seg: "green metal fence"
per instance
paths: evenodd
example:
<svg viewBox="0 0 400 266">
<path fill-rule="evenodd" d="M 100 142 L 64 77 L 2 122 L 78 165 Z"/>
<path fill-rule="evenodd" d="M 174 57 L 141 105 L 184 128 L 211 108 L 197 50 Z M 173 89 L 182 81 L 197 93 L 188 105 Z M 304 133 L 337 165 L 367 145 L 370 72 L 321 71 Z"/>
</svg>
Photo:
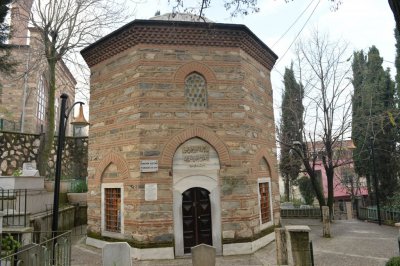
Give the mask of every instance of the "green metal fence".
<svg viewBox="0 0 400 266">
<path fill-rule="evenodd" d="M 48 266 L 52 265 L 63 266 L 71 266 L 71 231 L 61 233 L 56 237 L 41 241 L 31 243 L 18 248 L 18 250 L 6 250 L 3 246 L 1 252 L 0 265 L 17 266 L 21 265 L 28 266 Z"/>
<path fill-rule="evenodd" d="M 360 207 L 358 213 L 358 218 L 362 220 L 367 220 L 376 221 L 378 220 L 377 209 L 373 207 Z M 380 213 L 382 222 L 383 221 L 385 221 L 389 223 L 395 223 L 400 222 L 400 211 L 390 210 L 381 210 Z"/>
<path fill-rule="evenodd" d="M 283 218 L 320 218 L 321 216 L 321 212 L 320 208 L 303 208 L 305 209 L 299 208 L 295 208 L 291 209 L 281 209 L 280 211 L 282 219 Z"/>
</svg>

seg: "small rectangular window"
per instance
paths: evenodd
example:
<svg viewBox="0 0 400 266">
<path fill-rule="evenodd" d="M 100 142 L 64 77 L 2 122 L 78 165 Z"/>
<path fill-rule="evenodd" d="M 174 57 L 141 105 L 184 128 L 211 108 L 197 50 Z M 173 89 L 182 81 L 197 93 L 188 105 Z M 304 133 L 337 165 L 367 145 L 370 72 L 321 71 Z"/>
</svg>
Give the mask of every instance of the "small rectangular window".
<svg viewBox="0 0 400 266">
<path fill-rule="evenodd" d="M 105 227 L 106 231 L 112 232 L 116 232 L 120 233 L 121 231 L 121 189 L 119 188 L 105 188 Z"/>
<path fill-rule="evenodd" d="M 271 221 L 270 197 L 269 182 L 264 182 L 266 183 L 259 183 L 260 206 L 261 218 L 261 223 L 263 224 Z"/>
</svg>

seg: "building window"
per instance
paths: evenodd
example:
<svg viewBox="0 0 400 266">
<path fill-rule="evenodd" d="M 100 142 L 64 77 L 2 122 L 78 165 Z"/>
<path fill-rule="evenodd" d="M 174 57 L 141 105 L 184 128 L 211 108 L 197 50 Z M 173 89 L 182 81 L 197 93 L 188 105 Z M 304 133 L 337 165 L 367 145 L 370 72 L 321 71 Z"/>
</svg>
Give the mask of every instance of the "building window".
<svg viewBox="0 0 400 266">
<path fill-rule="evenodd" d="M 260 182 L 258 183 L 259 189 L 259 199 L 260 209 L 261 223 L 263 224 L 267 223 L 271 221 L 271 206 L 270 187 L 270 183 L 268 182 Z"/>
<path fill-rule="evenodd" d="M 104 189 L 105 195 L 105 207 L 104 205 L 105 213 L 105 230 L 109 232 L 113 232 L 120 233 L 121 231 L 121 188 L 106 188 Z"/>
<path fill-rule="evenodd" d="M 45 118 L 45 111 L 47 103 L 47 97 L 45 87 L 45 81 L 43 76 L 40 76 L 39 83 L 38 81 L 37 100 L 37 110 L 36 117 L 37 115 L 38 124 L 44 124 Z"/>
<path fill-rule="evenodd" d="M 206 82 L 205 80 L 200 74 L 196 73 L 192 73 L 186 78 L 185 83 L 185 93 L 186 103 L 188 107 L 196 109 L 203 109 L 207 108 L 207 97 Z"/>
<path fill-rule="evenodd" d="M 55 122 L 54 127 L 55 125 L 55 129 L 54 129 L 57 134 L 58 132 L 58 126 L 59 110 L 59 101 L 57 97 L 55 100 L 55 113 L 54 111 L 55 115 L 54 117 Z"/>
</svg>

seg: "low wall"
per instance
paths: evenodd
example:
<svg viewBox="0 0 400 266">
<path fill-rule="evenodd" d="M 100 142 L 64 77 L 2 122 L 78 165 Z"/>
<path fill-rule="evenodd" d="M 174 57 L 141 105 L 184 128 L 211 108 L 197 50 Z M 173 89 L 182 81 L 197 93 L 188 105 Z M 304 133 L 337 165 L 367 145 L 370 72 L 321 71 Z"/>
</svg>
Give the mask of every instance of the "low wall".
<svg viewBox="0 0 400 266">
<path fill-rule="evenodd" d="M 59 209 L 58 226 L 58 231 L 65 231 L 70 230 L 74 227 L 81 225 L 87 224 L 87 206 L 67 206 Z M 30 225 L 33 229 L 34 232 L 41 232 L 41 237 L 51 237 L 52 217 L 52 210 L 51 210 L 31 216 L 30 221 Z"/>
<path fill-rule="evenodd" d="M 40 134 L 29 134 L 13 132 L 0 131 L 0 175 L 5 176 L 11 176 L 17 169 L 22 168 L 24 162 L 34 162 L 38 163 L 38 155 L 40 151 L 41 142 L 43 138 Z M 88 151 L 88 137 L 66 137 L 62 163 L 62 175 L 72 178 L 85 178 L 87 175 Z M 48 161 L 48 169 L 46 175 L 47 178 L 54 178 L 54 174 L 56 158 L 56 153 L 57 137 L 55 137 L 50 157 Z"/>
</svg>

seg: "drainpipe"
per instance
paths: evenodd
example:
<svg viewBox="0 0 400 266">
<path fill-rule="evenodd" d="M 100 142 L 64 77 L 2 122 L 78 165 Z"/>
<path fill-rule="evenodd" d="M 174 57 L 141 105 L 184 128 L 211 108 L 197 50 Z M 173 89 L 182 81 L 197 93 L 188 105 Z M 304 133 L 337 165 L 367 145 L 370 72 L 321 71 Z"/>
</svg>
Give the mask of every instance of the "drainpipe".
<svg viewBox="0 0 400 266">
<path fill-rule="evenodd" d="M 21 125 L 20 129 L 21 133 L 24 133 L 25 117 L 25 109 L 26 101 L 28 86 L 28 73 L 29 69 L 30 53 L 30 49 L 29 47 L 28 54 L 28 58 L 26 62 L 26 70 L 24 76 L 24 85 L 23 89 L 22 106 Z"/>
</svg>

